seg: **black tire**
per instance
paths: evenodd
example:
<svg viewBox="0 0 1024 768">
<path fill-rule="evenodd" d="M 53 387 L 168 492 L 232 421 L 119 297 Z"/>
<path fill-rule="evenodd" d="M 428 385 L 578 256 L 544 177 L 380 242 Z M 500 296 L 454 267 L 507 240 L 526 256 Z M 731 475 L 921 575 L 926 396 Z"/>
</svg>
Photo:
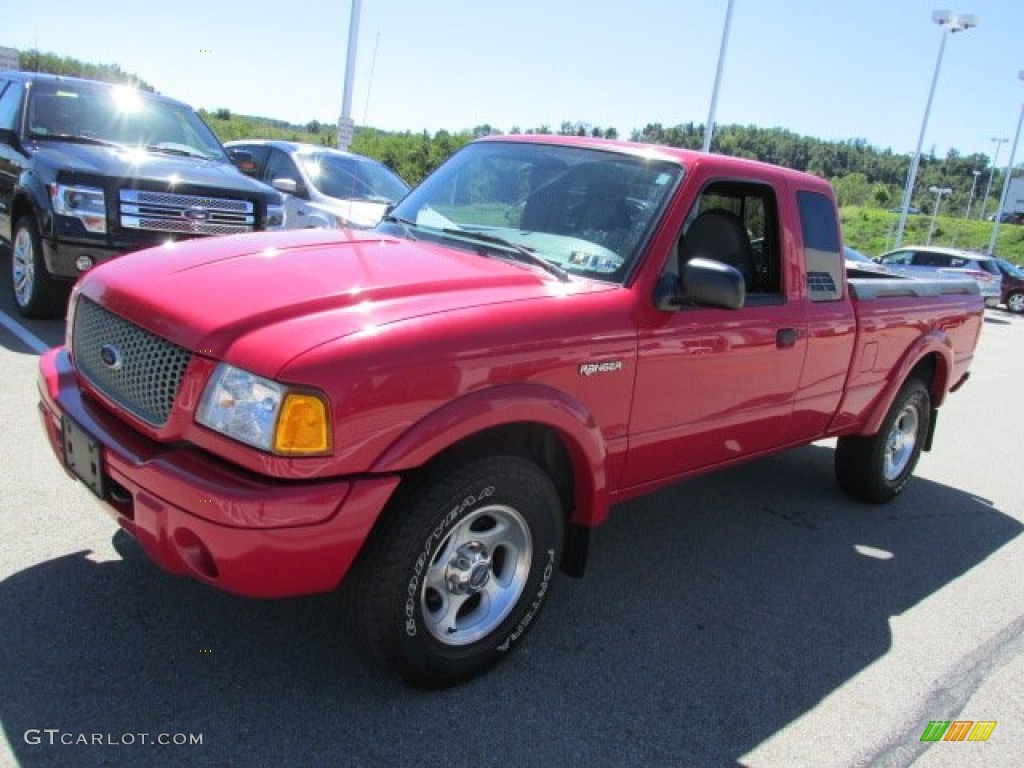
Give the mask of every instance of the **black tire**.
<svg viewBox="0 0 1024 768">
<path fill-rule="evenodd" d="M 872 503 L 886 503 L 899 494 L 912 476 L 928 433 L 932 415 L 930 394 L 926 385 L 919 378 L 911 378 L 903 386 L 889 410 L 877 434 L 869 436 L 847 436 L 839 438 L 835 456 L 835 472 L 840 487 L 853 498 Z"/>
<path fill-rule="evenodd" d="M 48 272 L 43 255 L 41 241 L 34 218 L 30 215 L 24 215 L 17 220 L 12 238 L 11 259 L 12 293 L 19 313 L 26 318 L 49 319 L 63 316 L 70 288 L 70 284 L 55 278 Z"/>
<path fill-rule="evenodd" d="M 1006 305 L 1007 309 L 1011 312 L 1018 314 L 1024 313 L 1024 292 L 1018 291 L 1014 291 L 1007 296 Z"/>
<path fill-rule="evenodd" d="M 384 666 L 412 685 L 425 688 L 443 688 L 476 676 L 502 659 L 527 634 L 547 596 L 561 551 L 563 523 L 560 497 L 550 477 L 531 461 L 515 456 L 488 457 L 446 471 L 402 494 L 378 524 L 343 585 L 350 623 L 361 644 Z"/>
</svg>

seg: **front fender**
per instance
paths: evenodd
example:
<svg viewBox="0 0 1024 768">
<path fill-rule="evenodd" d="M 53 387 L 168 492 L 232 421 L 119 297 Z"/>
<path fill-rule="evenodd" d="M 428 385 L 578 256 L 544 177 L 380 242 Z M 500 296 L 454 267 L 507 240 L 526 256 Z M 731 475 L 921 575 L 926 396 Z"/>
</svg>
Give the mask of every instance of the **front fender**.
<svg viewBox="0 0 1024 768">
<path fill-rule="evenodd" d="M 46 238 L 52 234 L 53 222 L 52 210 L 47 189 L 43 180 L 32 169 L 21 172 L 12 197 L 11 214 L 12 236 L 15 222 L 21 215 L 30 212 L 35 216 L 40 235 Z"/>
<path fill-rule="evenodd" d="M 459 442 L 492 428 L 521 424 L 537 424 L 553 430 L 563 442 L 572 465 L 575 506 L 571 518 L 572 522 L 592 527 L 603 522 L 608 515 L 609 495 L 607 476 L 608 445 L 592 414 L 580 403 L 563 392 L 539 384 L 521 383 L 498 386 L 469 394 L 445 405 L 423 418 L 386 449 L 371 468 L 372 472 L 393 473 L 421 466 Z"/>
<path fill-rule="evenodd" d="M 937 408 L 942 405 L 949 387 L 949 376 L 953 366 L 953 346 L 948 334 L 940 330 L 932 330 L 918 338 L 907 350 L 893 371 L 885 387 L 869 411 L 858 434 L 865 435 L 874 435 L 880 430 L 884 419 L 899 391 L 916 367 L 929 356 L 935 361 L 931 380 L 925 382 L 929 389 L 933 408 Z"/>
</svg>

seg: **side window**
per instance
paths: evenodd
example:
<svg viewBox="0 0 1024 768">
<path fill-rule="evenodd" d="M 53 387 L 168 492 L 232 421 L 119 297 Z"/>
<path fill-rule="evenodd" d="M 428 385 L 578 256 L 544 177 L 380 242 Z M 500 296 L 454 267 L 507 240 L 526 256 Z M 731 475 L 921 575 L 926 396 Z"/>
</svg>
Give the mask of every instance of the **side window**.
<svg viewBox="0 0 1024 768">
<path fill-rule="evenodd" d="M 252 166 L 240 167 L 240 170 L 247 175 L 258 178 L 260 169 L 264 167 L 271 148 L 264 145 L 254 144 L 249 145 L 240 145 L 238 148 L 250 154 L 252 158 Z"/>
<path fill-rule="evenodd" d="M 840 300 L 843 295 L 843 283 L 844 263 L 841 251 L 838 224 L 834 205 L 831 199 L 822 194 L 806 191 L 798 191 L 797 198 L 800 215 L 807 274 L 808 295 L 811 301 L 819 302 Z"/>
<path fill-rule="evenodd" d="M 18 130 L 17 121 L 21 99 L 22 89 L 19 85 L 13 82 L 0 80 L 0 128 Z"/>
<path fill-rule="evenodd" d="M 297 185 L 302 185 L 302 180 L 296 168 L 294 163 L 286 154 L 279 150 L 273 148 L 262 179 L 269 184 L 275 179 L 281 178 L 294 180 Z"/>
<path fill-rule="evenodd" d="M 688 260 L 698 257 L 710 258 L 734 267 L 745 277 L 747 304 L 781 299 L 782 289 L 781 254 L 776 196 L 771 186 L 755 182 L 722 181 L 711 183 L 704 189 L 690 213 L 678 244 L 678 265 L 680 269 Z"/>
<path fill-rule="evenodd" d="M 912 257 L 914 255 L 912 251 L 898 251 L 886 255 L 881 260 L 882 264 L 890 266 L 910 266 Z"/>
</svg>

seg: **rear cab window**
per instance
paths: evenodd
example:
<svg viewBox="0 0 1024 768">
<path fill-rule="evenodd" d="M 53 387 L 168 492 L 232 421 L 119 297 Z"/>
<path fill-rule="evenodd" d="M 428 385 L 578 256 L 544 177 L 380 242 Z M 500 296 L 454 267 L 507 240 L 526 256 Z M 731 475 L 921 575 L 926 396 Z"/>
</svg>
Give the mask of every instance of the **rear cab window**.
<svg viewBox="0 0 1024 768">
<path fill-rule="evenodd" d="M 822 194 L 809 191 L 797 191 L 797 198 L 801 224 L 806 268 L 808 295 L 812 302 L 836 301 L 843 299 L 843 276 L 845 267 L 841 249 L 839 228 L 834 205 L 830 198 Z"/>
</svg>

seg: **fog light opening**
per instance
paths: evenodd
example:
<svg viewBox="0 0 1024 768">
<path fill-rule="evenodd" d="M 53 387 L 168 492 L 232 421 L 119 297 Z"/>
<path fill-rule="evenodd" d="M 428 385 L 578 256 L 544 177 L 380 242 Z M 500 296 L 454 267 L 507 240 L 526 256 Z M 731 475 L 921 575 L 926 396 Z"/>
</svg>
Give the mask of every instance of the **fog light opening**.
<svg viewBox="0 0 1024 768">
<path fill-rule="evenodd" d="M 93 258 L 87 255 L 81 255 L 76 258 L 75 265 L 80 272 L 86 272 L 94 266 L 94 262 Z"/>
<path fill-rule="evenodd" d="M 219 572 L 213 557 L 209 550 L 193 532 L 187 529 L 178 529 L 174 535 L 174 542 L 184 564 L 199 576 L 209 580 L 217 580 Z"/>
</svg>

